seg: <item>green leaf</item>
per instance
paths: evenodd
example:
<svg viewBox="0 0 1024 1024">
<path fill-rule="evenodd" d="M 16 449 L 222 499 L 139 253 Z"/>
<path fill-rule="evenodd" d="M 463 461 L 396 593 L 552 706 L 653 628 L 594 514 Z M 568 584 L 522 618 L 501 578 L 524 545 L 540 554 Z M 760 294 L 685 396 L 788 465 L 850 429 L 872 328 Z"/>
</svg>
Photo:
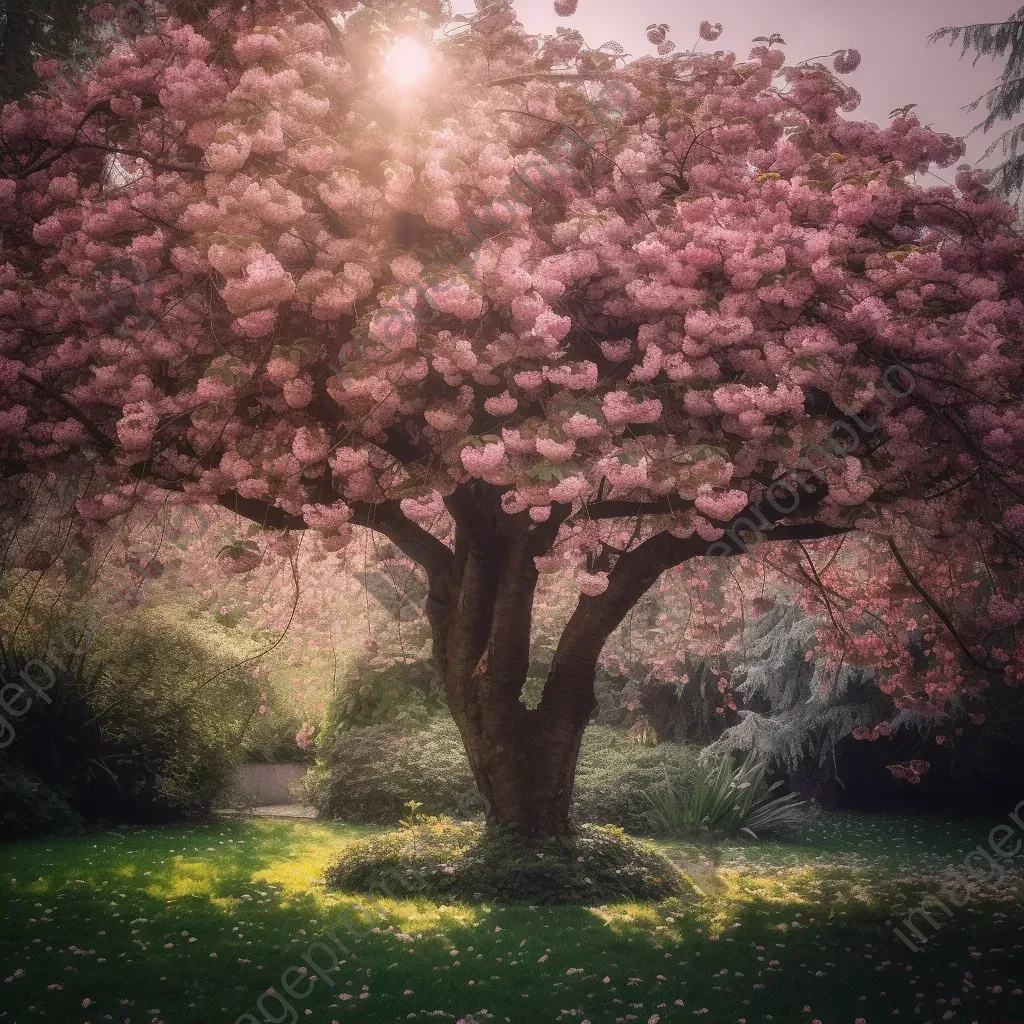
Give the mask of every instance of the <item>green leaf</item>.
<svg viewBox="0 0 1024 1024">
<path fill-rule="evenodd" d="M 526 474 L 529 479 L 545 483 L 556 481 L 560 482 L 567 477 L 578 471 L 578 464 L 574 462 L 569 462 L 557 465 L 552 463 L 547 459 L 530 468 Z"/>
<path fill-rule="evenodd" d="M 728 461 L 729 457 L 729 451 L 723 447 L 704 444 L 686 447 L 673 461 L 685 463 L 691 463 L 699 461 L 704 461 L 714 458 L 721 458 Z"/>
</svg>

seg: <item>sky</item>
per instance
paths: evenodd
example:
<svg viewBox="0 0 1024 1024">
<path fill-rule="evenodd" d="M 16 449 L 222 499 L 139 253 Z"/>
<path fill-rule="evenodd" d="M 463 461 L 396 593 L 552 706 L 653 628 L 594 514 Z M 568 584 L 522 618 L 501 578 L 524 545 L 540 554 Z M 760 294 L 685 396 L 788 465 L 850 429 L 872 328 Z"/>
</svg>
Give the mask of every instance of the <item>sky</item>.
<svg viewBox="0 0 1024 1024">
<path fill-rule="evenodd" d="M 515 0 L 519 17 L 529 32 L 551 32 L 559 24 L 579 29 L 590 46 L 616 39 L 635 57 L 655 52 L 643 35 L 649 23 L 667 23 L 678 49 L 690 50 L 697 40 L 700 21 L 722 22 L 724 33 L 715 43 L 700 42 L 703 51 L 734 50 L 742 61 L 748 57 L 754 36 L 783 35 L 789 65 L 846 48 L 859 49 L 864 60 L 857 71 L 843 78 L 864 97 L 860 108 L 844 117 L 885 125 L 890 111 L 909 103 L 918 103 L 915 113 L 934 130 L 964 137 L 985 117 L 984 103 L 971 114 L 961 109 L 996 83 L 1006 60 L 983 56 L 973 68 L 974 50 L 960 58 L 961 43 L 927 43 L 928 35 L 940 27 L 1003 20 L 1019 8 L 1024 0 L 755 0 L 702 0 L 696 3 L 677 0 L 581 0 L 576 15 L 564 20 L 555 16 L 551 0 Z M 979 131 L 969 138 L 965 162 L 975 163 L 1007 124 L 984 133 Z M 472 0 L 453 0 L 456 13 L 473 11 Z M 1002 160 L 998 151 L 978 166 L 994 166 Z M 951 184 L 955 168 L 936 171 L 941 178 Z M 939 183 L 932 177 L 919 183 Z"/>
</svg>

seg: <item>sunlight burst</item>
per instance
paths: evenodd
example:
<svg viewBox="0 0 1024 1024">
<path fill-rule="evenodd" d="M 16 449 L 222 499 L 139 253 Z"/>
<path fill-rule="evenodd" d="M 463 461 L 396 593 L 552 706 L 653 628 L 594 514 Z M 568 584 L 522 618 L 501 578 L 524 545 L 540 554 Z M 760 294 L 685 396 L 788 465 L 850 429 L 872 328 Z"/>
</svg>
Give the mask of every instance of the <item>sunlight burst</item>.
<svg viewBox="0 0 1024 1024">
<path fill-rule="evenodd" d="M 431 70 L 432 59 L 430 51 L 417 39 L 410 37 L 402 37 L 396 41 L 385 63 L 386 74 L 399 88 L 410 88 L 421 82 Z"/>
</svg>

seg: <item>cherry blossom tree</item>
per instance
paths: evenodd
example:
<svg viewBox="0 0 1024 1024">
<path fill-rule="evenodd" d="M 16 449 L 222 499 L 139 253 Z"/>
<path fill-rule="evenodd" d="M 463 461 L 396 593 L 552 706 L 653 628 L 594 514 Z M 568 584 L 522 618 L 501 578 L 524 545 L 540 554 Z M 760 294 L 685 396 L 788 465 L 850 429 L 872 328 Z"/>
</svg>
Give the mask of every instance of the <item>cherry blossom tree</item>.
<svg viewBox="0 0 1024 1024">
<path fill-rule="evenodd" d="M 6 476 L 91 463 L 89 493 L 77 503 L 84 534 L 142 504 L 221 505 L 271 533 L 217 557 L 243 572 L 259 557 L 290 557 L 296 531 L 311 530 L 323 552 L 344 552 L 357 525 L 383 535 L 425 571 L 433 656 L 491 818 L 535 832 L 565 827 L 581 735 L 594 705 L 594 672 L 606 640 L 662 574 L 681 566 L 693 575 L 767 551 L 831 550 L 851 531 L 866 535 L 889 562 L 879 580 L 900 580 L 924 602 L 961 654 L 1013 679 L 1021 666 L 1019 572 L 1024 519 L 1024 416 L 1021 412 L 1022 240 L 983 174 L 960 170 L 954 187 L 920 188 L 909 176 L 963 156 L 963 141 L 925 129 L 909 111 L 884 128 L 847 119 L 860 97 L 836 76 L 858 67 L 856 50 L 788 66 L 778 35 L 758 41 L 745 61 L 728 52 L 675 51 L 662 25 L 647 33 L 658 54 L 629 59 L 614 42 L 590 49 L 576 29 L 530 35 L 503 2 L 447 22 L 442 7 L 391 2 L 232 0 L 203 15 L 156 12 L 154 29 L 114 41 L 72 91 L 41 92 L 1 112 L 0 434 Z M 543 573 L 574 597 L 538 706 L 523 704 L 535 594 Z M 965 634 L 942 599 L 961 590 L 943 576 L 955 539 L 958 569 L 988 597 L 978 630 Z M 39 63 L 41 77 L 60 74 L 56 61 Z M 715 40 L 721 26 L 703 24 L 701 41 Z"/>
</svg>

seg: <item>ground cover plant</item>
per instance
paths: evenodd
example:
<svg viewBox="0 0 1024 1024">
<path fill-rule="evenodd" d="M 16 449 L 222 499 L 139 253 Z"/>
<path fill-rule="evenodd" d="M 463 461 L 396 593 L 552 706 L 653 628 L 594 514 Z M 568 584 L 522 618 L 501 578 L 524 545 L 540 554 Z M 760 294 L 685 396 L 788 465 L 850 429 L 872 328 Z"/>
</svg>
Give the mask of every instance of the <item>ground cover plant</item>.
<svg viewBox="0 0 1024 1024">
<path fill-rule="evenodd" d="M 653 812 L 657 830 L 662 834 L 678 834 L 686 831 L 703 832 L 745 833 L 753 839 L 800 829 L 810 813 L 807 803 L 793 793 L 776 794 L 784 784 L 782 780 L 768 782 L 768 762 L 766 757 L 750 754 L 741 764 L 735 764 L 730 756 L 706 759 L 687 789 L 668 776 L 642 794 Z"/>
<path fill-rule="evenodd" d="M 510 829 L 434 816 L 417 818 L 400 828 L 351 845 L 329 869 L 324 879 L 331 888 L 352 892 L 383 892 L 399 897 L 426 891 L 440 897 L 471 900 L 492 899 L 530 903 L 597 903 L 627 898 L 662 901 L 689 891 L 679 871 L 647 843 L 639 842 L 613 826 L 581 825 L 560 836 L 523 837 Z"/>
<path fill-rule="evenodd" d="M 1000 886 L 984 887 L 916 953 L 892 935 L 892 916 L 920 902 L 988 831 L 987 826 L 941 820 L 840 814 L 823 817 L 800 843 L 707 842 L 659 845 L 688 871 L 696 892 L 661 904 L 632 902 L 583 907 L 453 901 L 447 898 L 379 899 L 383 918 L 349 909 L 368 897 L 331 891 L 319 884 L 339 849 L 374 832 L 341 824 L 227 820 L 186 829 L 169 827 L 10 844 L 3 848 L 0 888 L 5 923 L 0 936 L 0 1019 L 6 1024 L 53 1020 L 75 1024 L 130 1020 L 204 1024 L 293 1019 L 284 1002 L 268 997 L 264 1019 L 255 1001 L 272 986 L 283 992 L 280 976 L 331 930 L 351 949 L 305 999 L 287 999 L 297 1019 L 385 1024 L 401 1020 L 490 1020 L 515 1024 L 618 1021 L 811 1022 L 838 1024 L 900 1020 L 992 1023 L 1024 1013 L 1024 924 L 1016 911 L 1022 893 L 1019 868 Z M 346 932 L 341 921 L 359 922 L 360 939 Z"/>
</svg>

